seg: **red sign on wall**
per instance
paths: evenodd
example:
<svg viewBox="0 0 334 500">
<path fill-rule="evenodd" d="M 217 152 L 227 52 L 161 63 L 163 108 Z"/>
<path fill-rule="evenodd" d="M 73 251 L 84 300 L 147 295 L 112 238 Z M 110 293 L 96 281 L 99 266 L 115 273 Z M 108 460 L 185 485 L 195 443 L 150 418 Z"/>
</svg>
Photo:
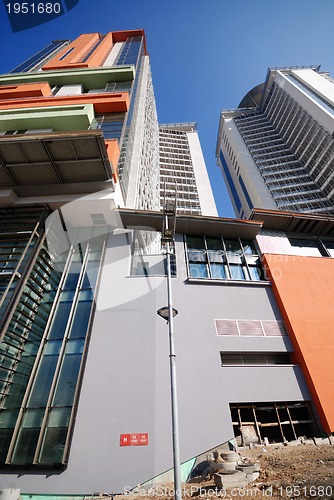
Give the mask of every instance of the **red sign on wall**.
<svg viewBox="0 0 334 500">
<path fill-rule="evenodd" d="M 135 433 L 133 434 L 121 434 L 120 437 L 120 446 L 144 446 L 148 445 L 148 433 Z"/>
</svg>

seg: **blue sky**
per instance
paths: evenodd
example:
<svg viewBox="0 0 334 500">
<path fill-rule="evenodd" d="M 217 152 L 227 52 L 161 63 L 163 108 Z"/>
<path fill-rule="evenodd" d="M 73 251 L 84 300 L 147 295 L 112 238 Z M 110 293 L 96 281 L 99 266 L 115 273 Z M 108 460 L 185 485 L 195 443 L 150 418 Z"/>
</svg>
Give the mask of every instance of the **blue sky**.
<svg viewBox="0 0 334 500">
<path fill-rule="evenodd" d="M 334 75 L 334 0 L 282 0 L 278 1 L 258 0 L 125 0 L 79 0 L 78 5 L 66 14 L 43 25 L 13 34 L 6 15 L 4 5 L 0 5 L 0 41 L 2 49 L 0 63 L 0 72 L 5 73 L 54 39 L 73 39 L 81 33 L 97 31 L 103 33 L 115 30 L 144 28 L 147 36 L 147 44 L 150 57 L 159 119 L 159 123 L 198 122 L 199 134 L 218 209 L 219 215 L 229 217 L 234 216 L 221 174 L 216 164 L 215 153 L 220 110 L 236 107 L 247 91 L 264 80 L 268 67 L 299 65 L 321 64 L 321 69 Z"/>
</svg>

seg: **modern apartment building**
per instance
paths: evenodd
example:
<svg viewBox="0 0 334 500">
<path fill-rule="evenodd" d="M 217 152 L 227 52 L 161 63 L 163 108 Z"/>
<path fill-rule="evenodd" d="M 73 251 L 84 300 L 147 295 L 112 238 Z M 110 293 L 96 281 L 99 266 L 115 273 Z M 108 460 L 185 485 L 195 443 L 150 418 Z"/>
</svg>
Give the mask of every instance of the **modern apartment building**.
<svg viewBox="0 0 334 500">
<path fill-rule="evenodd" d="M 54 42 L 8 74 L 0 76 L 1 94 L 1 132 L 6 149 L 10 143 L 18 153 L 8 161 L 4 153 L 4 185 L 10 188 L 21 184 L 35 186 L 28 193 L 51 194 L 52 190 L 66 192 L 70 199 L 68 182 L 76 183 L 75 196 L 107 188 L 114 193 L 115 204 L 136 208 L 159 209 L 158 126 L 149 59 L 146 53 L 145 35 L 143 30 L 108 33 L 104 36 L 97 33 L 81 35 L 73 42 L 65 41 Z M 39 149 L 37 158 L 33 158 L 31 150 L 28 160 L 20 150 L 32 144 L 33 138 L 39 147 L 29 149 Z M 39 171 L 32 172 L 33 168 L 22 178 L 22 163 L 39 163 Z M 69 139 L 66 155 L 61 147 L 51 147 L 57 133 L 58 141 Z M 63 171 L 69 166 L 70 161 L 72 168 L 68 178 L 62 178 Z M 56 187 L 41 190 L 41 183 Z M 101 164 L 99 178 L 96 171 L 98 160 Z M 91 151 L 81 151 L 85 144 Z M 81 149 L 75 148 L 72 143 L 77 142 Z M 96 141 L 95 151 L 92 145 Z"/>
<path fill-rule="evenodd" d="M 53 261 L 46 245 L 41 246 L 33 263 L 2 345 L 2 374 L 8 374 L 1 417 L 2 433 L 2 458 L 0 482 L 2 490 L 13 484 L 24 494 L 86 495 L 98 492 L 119 493 L 150 480 L 172 467 L 168 329 L 156 311 L 166 304 L 166 279 L 164 275 L 164 255 L 149 253 L 143 242 L 155 239 L 161 227 L 162 213 L 124 209 L 116 213 L 122 226 L 96 236 L 82 242 L 81 228 L 77 228 L 77 243 Z M 176 220 L 175 259 L 172 282 L 173 306 L 179 311 L 174 321 L 174 330 L 178 388 L 180 443 L 183 480 L 196 463 L 195 457 L 232 440 L 239 445 L 297 439 L 301 436 L 311 437 L 334 432 L 333 383 L 333 355 L 331 302 L 333 277 L 333 218 L 259 211 L 248 221 L 199 216 L 178 215 Z M 145 273 L 138 273 L 138 261 L 145 262 Z M 154 236 L 143 238 L 144 227 Z"/>
<path fill-rule="evenodd" d="M 242 100 L 236 110 L 225 110 L 221 112 L 217 149 L 217 160 L 222 172 L 237 216 L 248 218 L 253 207 L 313 213 L 334 214 L 334 80 L 326 73 L 320 72 L 320 66 L 307 67 L 269 68 L 265 82 L 252 89 Z"/>
<path fill-rule="evenodd" d="M 40 495 L 94 497 L 99 493 L 122 493 L 169 470 L 172 466 L 168 329 L 156 311 L 166 304 L 166 261 L 159 244 L 163 218 L 160 207 L 158 128 L 143 30 L 84 35 L 35 55 L 19 71 L 0 76 L 0 286 L 0 491 L 15 487 L 22 498 L 40 500 Z M 255 210 L 250 221 L 195 214 L 177 214 L 172 274 L 173 304 L 179 312 L 174 322 L 179 405 L 180 448 L 184 480 L 194 465 L 196 456 L 234 439 L 236 444 L 261 443 L 265 437 L 274 442 L 334 432 L 332 319 L 334 218 Z M 171 131 L 180 132 L 172 157 L 183 154 L 193 186 L 195 177 L 201 211 L 208 210 L 207 183 L 193 158 L 201 158 L 195 130 L 176 125 L 162 127 L 167 142 Z M 176 167 L 166 161 L 175 178 Z"/>
<path fill-rule="evenodd" d="M 161 207 L 167 201 L 174 201 L 176 197 L 177 212 L 181 214 L 208 215 L 217 215 L 217 211 L 199 140 L 196 123 L 183 123 L 181 124 L 171 124 L 159 125 L 159 146 L 160 168 L 160 191 Z"/>
</svg>

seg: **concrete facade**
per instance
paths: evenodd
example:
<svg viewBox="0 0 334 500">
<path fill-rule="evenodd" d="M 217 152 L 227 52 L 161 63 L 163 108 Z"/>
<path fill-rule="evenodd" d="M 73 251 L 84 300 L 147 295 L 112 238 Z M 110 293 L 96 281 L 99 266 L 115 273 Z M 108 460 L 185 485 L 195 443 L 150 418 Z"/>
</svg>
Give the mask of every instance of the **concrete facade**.
<svg viewBox="0 0 334 500">
<path fill-rule="evenodd" d="M 91 494 L 98 491 L 118 492 L 148 480 L 172 467 L 167 327 L 155 311 L 166 303 L 166 282 L 163 276 L 130 276 L 133 230 L 119 230 L 109 236 L 104 260 L 73 436 L 68 466 L 64 471 L 39 471 L 36 475 L 31 471 L 3 471 L 0 482 L 2 489 L 13 482 L 24 493 L 57 494 Z M 177 366 L 181 451 L 181 460 L 185 461 L 234 438 L 229 406 L 231 402 L 269 401 L 299 401 L 310 400 L 310 395 L 299 367 L 295 365 L 281 366 L 221 366 L 220 352 L 254 351 L 291 352 L 293 348 L 288 337 L 226 337 L 217 335 L 215 319 L 260 320 L 282 320 L 269 282 L 221 282 L 206 280 L 194 280 L 189 277 L 182 233 L 178 233 L 176 239 L 177 275 L 172 281 L 173 293 L 173 305 L 180 311 L 174 322 Z M 120 436 L 124 433 L 148 433 L 148 446 L 120 447 Z M 220 223 L 218 232 L 216 221 L 214 232 L 224 234 L 224 221 Z M 242 225 L 238 224 L 233 230 L 243 234 Z M 206 226 L 210 232 L 210 220 L 205 220 Z M 192 227 L 192 235 L 196 227 L 196 222 Z"/>
</svg>

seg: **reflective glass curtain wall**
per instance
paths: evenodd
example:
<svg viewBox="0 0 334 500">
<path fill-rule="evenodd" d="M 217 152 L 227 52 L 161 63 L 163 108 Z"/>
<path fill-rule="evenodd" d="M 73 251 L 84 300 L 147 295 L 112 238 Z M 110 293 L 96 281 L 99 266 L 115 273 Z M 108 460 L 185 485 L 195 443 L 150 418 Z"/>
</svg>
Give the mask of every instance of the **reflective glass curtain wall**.
<svg viewBox="0 0 334 500">
<path fill-rule="evenodd" d="M 104 237 L 96 237 L 85 243 L 72 246 L 68 252 L 52 263 L 45 291 L 36 289 L 40 294 L 40 306 L 44 312 L 44 325 L 39 311 L 36 315 L 37 326 L 33 330 L 33 337 L 30 344 L 34 355 L 29 360 L 29 369 L 24 379 L 20 393 L 14 388 L 12 400 L 4 397 L 2 409 L 3 413 L 8 418 L 1 418 L 1 425 L 7 437 L 2 446 L 1 462 L 17 466 L 42 465 L 61 465 L 67 463 L 72 423 L 76 407 L 80 377 L 83 367 L 91 318 L 94 310 L 94 298 L 104 243 Z M 41 272 L 34 268 L 37 275 Z"/>
</svg>

